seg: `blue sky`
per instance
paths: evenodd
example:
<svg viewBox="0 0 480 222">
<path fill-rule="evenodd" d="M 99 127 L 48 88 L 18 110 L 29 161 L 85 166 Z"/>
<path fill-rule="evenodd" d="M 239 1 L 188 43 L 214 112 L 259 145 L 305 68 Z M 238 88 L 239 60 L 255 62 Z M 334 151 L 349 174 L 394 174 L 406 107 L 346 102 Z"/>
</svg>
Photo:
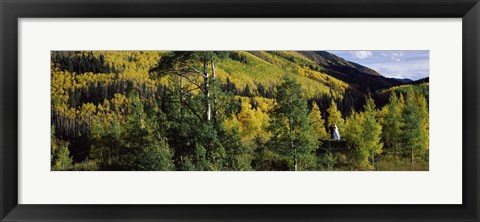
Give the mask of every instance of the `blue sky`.
<svg viewBox="0 0 480 222">
<path fill-rule="evenodd" d="M 360 51 L 346 51 L 327 51 L 350 61 L 357 63 L 375 70 L 384 76 L 398 78 L 408 78 L 414 80 L 424 78 L 429 76 L 429 50 L 413 50 L 403 51 L 399 50 L 393 51 L 380 50 Z"/>
</svg>

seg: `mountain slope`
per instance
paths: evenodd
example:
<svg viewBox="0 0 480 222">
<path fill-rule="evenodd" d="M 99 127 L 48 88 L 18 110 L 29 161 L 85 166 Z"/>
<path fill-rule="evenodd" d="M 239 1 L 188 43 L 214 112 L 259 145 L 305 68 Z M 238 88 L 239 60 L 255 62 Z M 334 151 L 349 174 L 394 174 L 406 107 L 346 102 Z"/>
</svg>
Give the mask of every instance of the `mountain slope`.
<svg viewBox="0 0 480 222">
<path fill-rule="evenodd" d="M 249 95 L 272 98 L 275 92 L 275 88 L 282 80 L 285 75 L 292 75 L 301 83 L 304 94 L 307 99 L 325 98 L 325 102 L 334 99 L 340 103 L 345 97 L 361 106 L 361 100 L 365 97 L 366 93 L 388 88 L 402 84 L 402 80 L 386 78 L 377 72 L 364 66 L 351 62 L 327 52 L 321 51 L 231 51 L 227 57 L 220 59 L 216 64 L 218 77 L 223 87 L 234 87 L 237 93 L 243 95 Z M 66 76 L 74 78 L 76 82 L 71 83 L 84 90 L 85 98 L 90 98 L 89 89 L 96 87 L 100 84 L 108 88 L 103 95 L 95 100 L 86 100 L 82 102 L 78 99 L 79 95 L 65 97 L 77 102 L 73 106 L 80 106 L 86 102 L 92 102 L 96 104 L 112 99 L 117 90 L 122 92 L 123 87 L 119 82 L 136 86 L 142 86 L 142 90 L 149 94 L 158 91 L 158 85 L 171 85 L 168 75 L 158 79 L 149 77 L 149 72 L 167 52 L 163 51 L 150 51 L 146 52 L 138 51 L 98 51 L 86 52 L 52 52 L 52 61 L 58 70 L 52 71 L 53 79 L 62 79 Z M 62 92 L 68 92 L 64 87 L 60 87 Z M 56 71 L 67 71 L 67 73 L 61 73 Z M 54 93 L 59 96 L 65 93 Z"/>
<path fill-rule="evenodd" d="M 279 51 L 270 52 L 264 51 L 239 51 L 232 52 L 231 56 L 218 62 L 217 67 L 218 76 L 222 82 L 231 81 L 240 92 L 247 87 L 255 92 L 260 87 L 273 88 L 282 81 L 283 76 L 287 74 L 295 75 L 302 86 L 307 98 L 319 97 L 326 94 L 330 94 L 334 97 L 341 98 L 345 91 L 351 88 L 349 84 L 323 72 L 321 67 L 314 62 L 303 56 L 295 52 Z"/>
<path fill-rule="evenodd" d="M 384 88 L 388 88 L 395 85 L 402 84 L 401 80 L 391 78 L 387 78 L 383 76 L 374 70 L 356 63 L 348 61 L 342 58 L 328 52 L 322 51 L 300 51 L 299 53 L 303 55 L 316 63 L 324 68 L 322 71 L 338 79 L 350 84 L 358 87 L 362 91 L 369 89 L 373 91 Z"/>
<path fill-rule="evenodd" d="M 305 93 L 308 98 L 317 97 L 326 94 L 330 94 L 336 98 L 341 98 L 346 90 L 356 91 L 363 94 L 381 89 L 384 89 L 410 82 L 412 80 L 404 79 L 386 78 L 374 70 L 356 63 L 347 60 L 325 51 L 239 51 L 232 52 L 230 57 L 219 61 L 219 76 L 224 83 L 227 79 L 233 83 L 242 91 L 246 86 L 255 91 L 259 85 L 263 86 L 267 88 L 272 88 L 281 81 L 284 74 L 292 74 L 298 77 L 303 86 Z"/>
</svg>

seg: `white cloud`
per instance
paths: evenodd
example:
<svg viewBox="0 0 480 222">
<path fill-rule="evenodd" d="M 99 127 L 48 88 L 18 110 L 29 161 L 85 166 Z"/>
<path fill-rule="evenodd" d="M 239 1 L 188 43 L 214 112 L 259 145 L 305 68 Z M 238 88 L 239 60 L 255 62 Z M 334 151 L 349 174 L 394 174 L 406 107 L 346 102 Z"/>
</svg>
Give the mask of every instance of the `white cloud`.
<svg viewBox="0 0 480 222">
<path fill-rule="evenodd" d="M 403 61 L 403 56 L 404 56 L 403 52 L 399 52 L 397 53 L 391 53 L 391 58 L 395 61 L 399 62 Z"/>
<path fill-rule="evenodd" d="M 375 70 L 381 74 L 388 77 L 401 78 L 407 78 L 415 80 L 429 76 L 429 59 L 419 59 L 421 60 L 409 61 L 404 61 L 400 63 L 396 62 L 382 62 L 369 64 L 369 67 Z"/>
<path fill-rule="evenodd" d="M 354 51 L 350 52 L 352 55 L 359 59 L 364 59 L 372 56 L 374 54 L 370 51 Z"/>
<path fill-rule="evenodd" d="M 402 62 L 404 57 L 404 53 L 402 52 L 393 52 L 391 53 L 381 53 L 382 56 L 387 57 L 388 57 L 394 61 L 398 62 Z"/>
</svg>

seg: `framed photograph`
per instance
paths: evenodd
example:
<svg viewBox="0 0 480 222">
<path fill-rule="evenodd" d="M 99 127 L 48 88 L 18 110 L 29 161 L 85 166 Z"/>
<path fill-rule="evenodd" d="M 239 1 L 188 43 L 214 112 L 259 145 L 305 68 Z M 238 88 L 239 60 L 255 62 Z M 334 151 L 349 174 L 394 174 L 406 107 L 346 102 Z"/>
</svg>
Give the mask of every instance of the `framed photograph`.
<svg viewBox="0 0 480 222">
<path fill-rule="evenodd" d="M 110 220 L 141 221 L 366 221 L 479 221 L 479 215 L 479 105 L 479 37 L 480 6 L 477 0 L 355 1 L 308 0 L 238 1 L 176 1 L 150 0 L 138 2 L 131 0 L 113 1 L 64 0 L 0 1 L 1 21 L 0 159 L 0 221 L 91 221 Z"/>
</svg>

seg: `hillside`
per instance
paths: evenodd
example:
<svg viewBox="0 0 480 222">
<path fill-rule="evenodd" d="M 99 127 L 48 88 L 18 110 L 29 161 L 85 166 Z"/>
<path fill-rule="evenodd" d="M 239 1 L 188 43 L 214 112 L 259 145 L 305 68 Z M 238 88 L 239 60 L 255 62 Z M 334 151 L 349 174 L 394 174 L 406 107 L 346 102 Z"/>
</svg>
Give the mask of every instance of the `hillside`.
<svg viewBox="0 0 480 222">
<path fill-rule="evenodd" d="M 424 141 L 427 118 L 428 83 L 416 82 L 387 78 L 369 68 L 343 59 L 330 53 L 321 51 L 51 51 L 51 129 L 52 145 L 51 162 L 53 170 L 319 170 L 332 169 L 332 158 L 343 159 L 338 169 L 361 170 L 374 169 L 367 156 L 355 157 L 381 151 L 355 151 L 355 149 L 381 149 L 381 139 L 389 142 L 389 138 L 381 138 L 380 114 L 389 111 L 383 106 L 395 91 L 404 95 L 408 104 L 407 108 L 421 113 L 417 122 L 422 125 L 409 124 L 423 135 L 415 141 Z M 354 157 L 315 156 L 322 140 L 327 140 L 334 126 L 339 128 L 340 134 L 345 135 L 348 153 Z M 423 162 L 428 155 L 423 145 L 416 145 L 418 154 Z M 404 115 L 413 121 L 414 113 L 410 112 Z M 376 134 L 366 137 L 358 134 L 367 132 Z M 368 137 L 373 141 L 360 141 Z"/>
<path fill-rule="evenodd" d="M 292 74 L 296 76 L 302 85 L 306 97 L 312 98 L 324 95 L 330 95 L 333 97 L 341 99 L 347 89 L 352 89 L 348 84 L 323 72 L 323 68 L 314 62 L 306 58 L 295 52 L 287 52 L 281 51 L 271 52 L 261 51 L 249 52 L 241 51 L 233 53 L 228 57 L 218 62 L 218 73 L 221 80 L 224 81 L 228 79 L 235 84 L 238 90 L 242 90 L 248 85 L 251 90 L 256 91 L 259 85 L 265 86 L 267 88 L 272 88 L 279 83 L 285 74 Z"/>
<path fill-rule="evenodd" d="M 379 89 L 386 88 L 396 85 L 400 84 L 403 82 L 397 79 L 391 78 L 387 78 L 383 76 L 377 72 L 367 67 L 358 64 L 353 62 L 347 61 L 335 55 L 328 52 L 322 51 L 303 51 L 298 52 L 316 63 L 322 67 L 322 71 L 353 86 L 357 87 L 359 90 L 364 91 L 368 89 L 374 91 Z"/>
<path fill-rule="evenodd" d="M 386 89 L 382 89 L 377 91 L 374 96 L 376 101 L 377 105 L 382 106 L 388 103 L 388 99 L 392 93 L 399 94 L 406 94 L 406 92 L 410 90 L 416 93 L 417 94 L 421 95 L 425 98 L 427 103 L 429 102 L 429 79 L 428 77 L 419 80 L 406 83 L 396 86 L 391 87 Z"/>
<path fill-rule="evenodd" d="M 369 90 L 373 91 L 398 85 L 411 81 L 407 79 L 401 79 L 387 78 L 375 71 L 369 68 L 353 62 L 347 61 L 333 54 L 323 51 L 250 51 L 248 52 L 237 52 L 235 56 L 229 57 L 234 61 L 225 60 L 220 63 L 219 68 L 225 70 L 228 75 L 235 71 L 235 76 L 227 75 L 231 79 L 244 78 L 238 82 L 242 88 L 246 82 L 253 86 L 253 80 L 269 85 L 277 83 L 285 73 L 297 74 L 309 95 L 312 96 L 316 93 L 327 93 L 330 89 L 341 94 L 348 88 L 365 92 Z M 236 64 L 232 61 L 238 62 L 243 64 Z"/>
<path fill-rule="evenodd" d="M 255 96 L 262 98 L 273 98 L 275 91 L 275 86 L 279 84 L 285 75 L 292 75 L 299 81 L 302 86 L 303 95 L 310 101 L 315 100 L 320 106 L 322 113 L 326 113 L 326 108 L 333 98 L 339 105 L 339 109 L 346 116 L 352 109 L 359 110 L 363 106 L 365 95 L 370 92 L 404 84 L 402 80 L 386 78 L 373 70 L 355 63 L 347 61 L 330 53 L 322 51 L 237 51 L 233 52 L 223 52 L 228 55 L 217 60 L 216 72 L 222 88 L 227 89 L 237 95 L 246 97 Z M 64 52 L 52 52 L 52 96 L 52 101 L 59 101 L 51 105 L 63 107 L 60 112 L 64 112 L 70 108 L 62 102 L 66 99 L 72 108 L 78 108 L 87 103 L 100 104 L 106 100 L 111 100 L 119 93 L 125 96 L 124 92 L 133 87 L 141 87 L 142 94 L 149 95 L 151 102 L 162 90 L 162 86 L 170 86 L 173 80 L 171 75 L 165 75 L 158 78 L 151 75 L 158 66 L 158 62 L 167 57 L 168 52 L 156 51 L 104 51 L 82 52 L 66 51 Z M 99 90 L 103 93 L 92 96 L 94 92 Z"/>
</svg>

